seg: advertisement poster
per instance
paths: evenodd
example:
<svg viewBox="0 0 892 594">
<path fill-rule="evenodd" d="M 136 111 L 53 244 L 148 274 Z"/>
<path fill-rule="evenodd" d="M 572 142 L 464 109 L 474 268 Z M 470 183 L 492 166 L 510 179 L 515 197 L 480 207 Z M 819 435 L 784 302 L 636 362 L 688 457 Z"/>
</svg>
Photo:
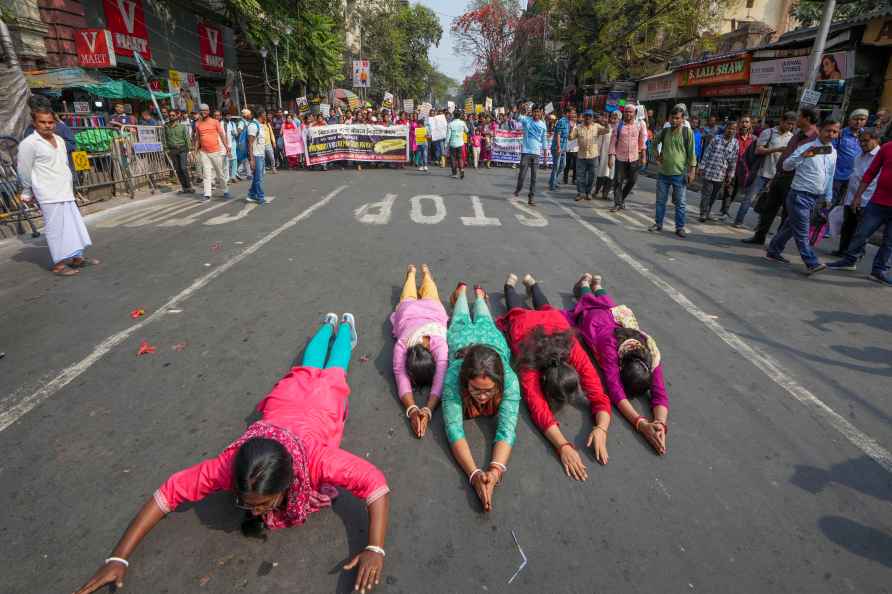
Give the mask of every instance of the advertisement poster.
<svg viewBox="0 0 892 594">
<path fill-rule="evenodd" d="M 523 135 L 523 131 L 496 130 L 493 138 L 492 157 L 492 161 L 497 162 L 515 164 L 520 164 L 520 159 Z M 545 144 L 543 156 L 547 165 L 552 165 L 552 160 L 550 148 L 552 138 L 549 134 Z"/>
<path fill-rule="evenodd" d="M 429 123 L 431 130 L 431 138 L 433 141 L 444 140 L 447 135 L 447 123 L 446 116 L 442 114 L 429 118 Z"/>
<path fill-rule="evenodd" d="M 357 124 L 342 124 L 307 128 L 307 165 L 317 165 L 342 160 L 369 162 L 409 162 L 409 126 L 384 126 Z"/>
<path fill-rule="evenodd" d="M 148 61 L 152 59 L 149 43 L 142 0 L 103 0 L 103 5 L 107 27 L 111 31 L 115 53 L 121 56 L 132 57 L 136 51 Z"/>
<path fill-rule="evenodd" d="M 794 57 L 754 62 L 751 65 L 749 83 L 755 85 L 793 83 L 801 83 L 806 80 L 808 67 L 809 56 Z M 853 76 L 854 60 L 848 51 L 823 54 L 817 80 L 844 80 Z"/>
<path fill-rule="evenodd" d="M 171 99 L 171 106 L 179 110 L 185 110 L 189 112 L 196 111 L 198 106 L 201 102 L 198 82 L 193 74 L 174 70 L 168 70 L 169 92 L 175 94 Z"/>
<path fill-rule="evenodd" d="M 198 31 L 201 62 L 204 69 L 211 72 L 224 72 L 224 53 L 223 34 L 221 29 L 202 23 L 197 24 Z"/>
<path fill-rule="evenodd" d="M 353 82 L 352 86 L 355 88 L 368 88 L 370 85 L 370 66 L 368 60 L 354 60 L 353 65 L 352 74 Z"/>
<path fill-rule="evenodd" d="M 110 31 L 106 29 L 80 29 L 75 36 L 75 44 L 78 57 L 78 64 L 83 67 L 94 68 L 113 67 L 117 65 L 116 56 Z"/>
</svg>

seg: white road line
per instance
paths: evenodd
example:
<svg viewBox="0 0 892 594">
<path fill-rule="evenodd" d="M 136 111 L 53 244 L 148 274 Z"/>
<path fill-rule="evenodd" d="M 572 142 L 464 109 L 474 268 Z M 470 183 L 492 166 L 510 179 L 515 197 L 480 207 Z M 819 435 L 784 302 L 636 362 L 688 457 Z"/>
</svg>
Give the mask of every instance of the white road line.
<svg viewBox="0 0 892 594">
<path fill-rule="evenodd" d="M 150 204 L 134 205 L 134 208 L 123 210 L 125 211 L 117 214 L 117 216 L 106 216 L 93 225 L 98 228 L 109 228 L 117 226 L 125 222 L 128 222 L 150 213 L 160 208 L 166 207 L 169 203 L 162 204 L 154 202 Z"/>
<path fill-rule="evenodd" d="M 780 362 L 756 347 L 752 346 L 735 334 L 728 330 L 695 304 L 686 296 L 657 274 L 646 267 L 622 248 L 613 238 L 582 218 L 577 212 L 550 199 L 552 203 L 564 210 L 575 220 L 599 239 L 620 259 L 660 289 L 695 318 L 701 322 L 735 351 L 749 361 L 796 400 L 805 406 L 881 466 L 888 472 L 892 473 L 892 454 L 871 437 L 860 430 L 784 371 Z"/>
<path fill-rule="evenodd" d="M 254 210 L 262 205 L 251 202 L 246 202 L 242 209 L 234 215 L 226 213 L 217 216 L 204 222 L 204 225 L 218 225 L 227 224 L 244 218 Z M 266 196 L 265 199 L 267 205 L 275 200 L 275 196 Z"/>
<path fill-rule="evenodd" d="M 127 227 L 137 227 L 159 222 L 171 217 L 175 217 L 190 210 L 200 208 L 203 204 L 199 202 L 192 202 L 187 204 L 179 204 L 173 207 L 154 212 L 145 217 L 140 218 L 125 225 Z"/>
<path fill-rule="evenodd" d="M 6 429 L 43 402 L 54 395 L 90 368 L 114 348 L 122 343 L 147 325 L 162 318 L 170 309 L 175 309 L 198 291 L 249 256 L 255 253 L 278 236 L 296 225 L 330 202 L 348 186 L 342 185 L 297 215 L 252 244 L 230 259 L 197 279 L 193 283 L 171 298 L 154 312 L 142 320 L 107 338 L 97 345 L 88 356 L 64 369 L 44 385 L 12 406 L 0 409 L 0 433 Z"/>
<path fill-rule="evenodd" d="M 234 200 L 224 200 L 202 210 L 193 213 L 186 217 L 181 217 L 174 219 L 169 219 L 163 222 L 159 223 L 158 227 L 163 227 L 186 226 L 195 223 L 202 216 L 216 210 L 230 205 L 234 203 Z"/>
</svg>

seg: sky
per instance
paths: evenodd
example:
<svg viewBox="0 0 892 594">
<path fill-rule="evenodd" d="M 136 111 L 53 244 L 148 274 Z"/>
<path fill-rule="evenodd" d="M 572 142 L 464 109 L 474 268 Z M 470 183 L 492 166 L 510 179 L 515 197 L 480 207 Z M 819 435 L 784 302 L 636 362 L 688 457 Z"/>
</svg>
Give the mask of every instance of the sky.
<svg viewBox="0 0 892 594">
<path fill-rule="evenodd" d="M 413 3 L 423 5 L 434 11 L 440 19 L 440 23 L 443 30 L 443 36 L 439 46 L 430 49 L 429 54 L 432 61 L 440 71 L 461 83 L 470 72 L 470 61 L 466 62 L 454 53 L 454 39 L 450 32 L 453 19 L 463 13 L 465 4 L 462 0 L 420 0 Z"/>
</svg>

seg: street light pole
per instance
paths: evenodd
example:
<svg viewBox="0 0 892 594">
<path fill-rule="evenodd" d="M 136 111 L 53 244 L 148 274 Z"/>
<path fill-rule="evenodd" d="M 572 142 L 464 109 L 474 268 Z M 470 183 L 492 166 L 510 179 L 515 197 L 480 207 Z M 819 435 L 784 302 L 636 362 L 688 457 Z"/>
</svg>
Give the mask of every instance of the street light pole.
<svg viewBox="0 0 892 594">
<path fill-rule="evenodd" d="M 278 108 L 281 112 L 282 108 L 282 96 L 280 76 L 278 54 L 278 48 L 279 42 L 277 38 L 273 40 L 274 47 L 276 70 L 277 84 L 278 104 Z"/>
<path fill-rule="evenodd" d="M 813 90 L 815 85 L 819 68 L 820 68 L 828 34 L 836 4 L 836 0 L 825 0 L 823 15 L 815 40 L 812 53 L 810 57 L 804 89 L 809 90 Z"/>
</svg>

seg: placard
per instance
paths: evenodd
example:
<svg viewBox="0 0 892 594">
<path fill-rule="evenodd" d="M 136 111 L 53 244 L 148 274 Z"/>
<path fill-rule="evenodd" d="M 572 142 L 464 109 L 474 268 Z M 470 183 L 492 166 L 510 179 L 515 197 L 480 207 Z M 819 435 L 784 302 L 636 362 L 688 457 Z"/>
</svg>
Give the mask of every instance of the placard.
<svg viewBox="0 0 892 594">
<path fill-rule="evenodd" d="M 455 109 L 455 103 L 452 101 L 447 101 L 447 110 L 449 113 L 453 113 Z"/>
<path fill-rule="evenodd" d="M 89 161 L 89 157 L 87 151 L 72 151 L 71 158 L 76 172 L 91 170 L 91 165 Z"/>
<path fill-rule="evenodd" d="M 419 110 L 419 115 L 423 118 L 427 118 L 432 108 L 432 106 L 429 102 L 425 102 L 420 105 Z"/>
<path fill-rule="evenodd" d="M 194 74 L 190 73 L 173 70 L 168 70 L 169 91 L 175 94 L 171 99 L 171 106 L 179 110 L 185 110 L 189 112 L 196 111 L 198 106 L 201 102 L 199 86 Z"/>
<path fill-rule="evenodd" d="M 493 99 L 489 97 L 485 97 L 485 111 L 487 112 L 491 112 L 493 107 Z"/>
<path fill-rule="evenodd" d="M 496 162 L 516 164 L 520 163 L 523 139 L 523 130 L 500 130 L 496 129 L 493 138 L 493 143 L 491 155 L 492 161 Z M 543 154 L 539 156 L 543 158 L 546 165 L 552 165 L 552 157 L 550 149 L 552 136 L 548 134 L 543 150 Z"/>
<path fill-rule="evenodd" d="M 308 100 L 306 96 L 296 98 L 296 104 L 300 115 L 306 115 L 310 110 L 310 108 Z"/>
<path fill-rule="evenodd" d="M 73 104 L 74 113 L 79 114 L 87 114 L 91 112 L 90 103 L 88 102 L 75 101 Z"/>
<path fill-rule="evenodd" d="M 393 110 L 394 95 L 388 92 L 385 92 L 382 102 L 382 109 Z"/>
<path fill-rule="evenodd" d="M 415 110 L 414 103 L 414 99 L 405 99 L 403 102 L 403 110 L 409 114 L 413 113 Z"/>
<path fill-rule="evenodd" d="M 434 141 L 444 140 L 447 135 L 447 123 L 446 116 L 442 114 L 429 118 L 429 123 L 431 130 L 431 139 Z"/>
<path fill-rule="evenodd" d="M 469 97 L 465 99 L 464 106 L 464 111 L 469 114 L 474 112 L 474 102 L 473 98 Z"/>
<path fill-rule="evenodd" d="M 324 103 L 319 104 L 319 109 L 321 114 L 324 118 L 328 118 L 330 115 L 331 108 L 330 104 Z"/>
<path fill-rule="evenodd" d="M 353 60 L 353 67 L 352 86 L 355 88 L 368 88 L 370 85 L 370 68 L 368 60 Z"/>
<path fill-rule="evenodd" d="M 554 112 L 554 107 L 552 101 L 545 105 L 544 112 L 547 116 Z"/>
<path fill-rule="evenodd" d="M 800 102 L 801 105 L 807 105 L 812 106 L 817 105 L 820 100 L 821 96 L 821 92 L 809 89 L 804 89 Z"/>
</svg>

